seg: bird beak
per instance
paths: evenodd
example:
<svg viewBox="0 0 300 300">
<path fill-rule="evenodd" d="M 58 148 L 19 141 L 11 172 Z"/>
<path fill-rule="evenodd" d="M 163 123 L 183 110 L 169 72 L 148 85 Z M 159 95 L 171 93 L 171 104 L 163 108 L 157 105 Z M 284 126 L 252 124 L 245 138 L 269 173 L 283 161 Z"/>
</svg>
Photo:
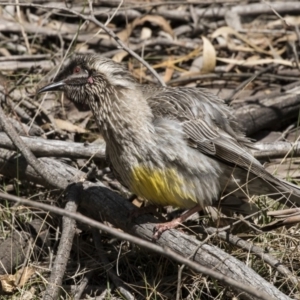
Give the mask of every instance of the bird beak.
<svg viewBox="0 0 300 300">
<path fill-rule="evenodd" d="M 47 85 L 37 91 L 38 94 L 45 92 L 53 91 L 57 91 L 62 90 L 65 84 L 65 82 L 64 81 L 60 81 L 58 82 L 54 82 Z"/>
</svg>

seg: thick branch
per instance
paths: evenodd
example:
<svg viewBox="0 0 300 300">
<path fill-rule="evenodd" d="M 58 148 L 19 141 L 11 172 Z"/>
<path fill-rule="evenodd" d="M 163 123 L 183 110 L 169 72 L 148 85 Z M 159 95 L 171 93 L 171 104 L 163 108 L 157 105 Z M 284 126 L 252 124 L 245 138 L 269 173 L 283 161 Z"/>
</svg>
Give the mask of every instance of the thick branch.
<svg viewBox="0 0 300 300">
<path fill-rule="evenodd" d="M 66 157 L 75 159 L 78 158 L 94 159 L 101 160 L 105 159 L 105 141 L 93 144 L 88 144 L 69 142 L 57 140 L 49 140 L 41 138 L 35 137 L 20 137 L 29 149 L 33 152 L 35 156 L 40 157 Z M 5 133 L 0 132 L 0 148 L 3 148 L 11 150 L 16 150 L 15 146 Z"/>
<path fill-rule="evenodd" d="M 294 93 L 289 93 L 281 94 L 276 96 L 272 95 L 263 99 L 257 99 L 253 98 L 252 102 L 248 101 L 244 105 L 236 110 L 235 115 L 242 127 L 245 131 L 246 135 L 251 135 L 263 129 L 270 129 L 279 128 L 282 123 L 293 118 L 296 119 L 298 115 L 299 111 L 300 101 L 300 94 L 296 92 Z"/>
</svg>

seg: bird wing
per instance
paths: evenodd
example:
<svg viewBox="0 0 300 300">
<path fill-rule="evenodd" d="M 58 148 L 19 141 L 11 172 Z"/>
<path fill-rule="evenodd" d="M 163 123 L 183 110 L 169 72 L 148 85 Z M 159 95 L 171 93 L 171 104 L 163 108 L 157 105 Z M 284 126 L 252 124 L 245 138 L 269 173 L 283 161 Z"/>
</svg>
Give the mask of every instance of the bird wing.
<svg viewBox="0 0 300 300">
<path fill-rule="evenodd" d="M 211 128 L 205 121 L 193 120 L 183 122 L 183 130 L 187 137 L 187 142 L 190 147 L 196 148 L 200 151 L 223 162 L 235 167 L 239 167 L 257 176 L 269 181 L 277 183 L 277 180 L 265 170 L 261 164 L 257 161 L 247 149 L 236 140 L 222 131 L 220 128 Z"/>
<path fill-rule="evenodd" d="M 189 88 L 172 88 L 168 87 L 166 88 L 152 89 L 147 100 L 152 110 L 155 117 L 168 118 L 172 120 L 178 120 L 182 125 L 183 131 L 186 135 L 187 143 L 190 147 L 195 148 L 207 155 L 215 158 L 229 165 L 239 167 L 253 174 L 271 182 L 278 184 L 279 181 L 265 170 L 261 164 L 254 158 L 247 147 L 251 144 L 243 135 L 228 106 L 219 98 L 203 89 Z"/>
</svg>

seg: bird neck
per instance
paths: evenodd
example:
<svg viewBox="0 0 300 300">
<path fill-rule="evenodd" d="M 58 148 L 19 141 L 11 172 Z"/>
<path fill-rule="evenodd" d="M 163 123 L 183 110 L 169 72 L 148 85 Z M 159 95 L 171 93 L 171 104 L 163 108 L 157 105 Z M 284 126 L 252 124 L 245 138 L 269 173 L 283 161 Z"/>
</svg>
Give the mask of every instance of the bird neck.
<svg viewBox="0 0 300 300">
<path fill-rule="evenodd" d="M 116 145 L 121 149 L 127 146 L 132 147 L 135 145 L 146 144 L 142 141 L 151 141 L 151 132 L 153 132 L 152 118 L 153 118 L 151 109 L 148 105 L 146 100 L 138 89 L 124 89 L 111 91 L 98 109 L 94 113 L 97 121 L 107 145 Z"/>
</svg>

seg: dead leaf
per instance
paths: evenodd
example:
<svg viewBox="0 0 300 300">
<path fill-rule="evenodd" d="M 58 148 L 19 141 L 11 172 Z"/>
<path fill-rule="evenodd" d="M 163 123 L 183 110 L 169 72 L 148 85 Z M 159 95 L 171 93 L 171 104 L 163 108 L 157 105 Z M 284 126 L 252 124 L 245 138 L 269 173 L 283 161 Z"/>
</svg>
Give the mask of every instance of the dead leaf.
<svg viewBox="0 0 300 300">
<path fill-rule="evenodd" d="M 286 16 L 282 19 L 284 20 L 280 19 L 274 21 L 268 22 L 267 26 L 265 27 L 270 28 L 278 27 L 282 28 L 283 22 L 283 21 L 290 26 L 296 26 L 300 25 L 300 17 L 298 16 Z"/>
<path fill-rule="evenodd" d="M 1 16 L 2 14 L 4 18 L 8 20 L 15 20 L 16 14 L 16 7 L 15 7 L 12 5 L 7 5 L 5 6 L 3 7 L 2 5 L 1 9 L 2 7 Z"/>
<path fill-rule="evenodd" d="M 238 65 L 243 66 L 251 66 L 267 64 L 273 63 L 275 64 L 279 64 L 291 67 L 295 67 L 294 66 L 293 62 L 281 59 L 270 59 L 272 58 L 266 59 L 255 59 L 251 58 L 248 60 L 239 60 L 235 59 L 219 58 L 217 56 L 217 60 L 225 63 Z"/>
<path fill-rule="evenodd" d="M 11 56 L 10 52 L 5 48 L 1 47 L 0 50 L 0 54 L 1 52 L 2 56 L 9 56 L 7 57 Z"/>
<path fill-rule="evenodd" d="M 169 82 L 167 81 L 171 80 L 172 77 L 174 72 L 174 68 L 167 67 L 163 78 L 164 82 Z"/>
<path fill-rule="evenodd" d="M 35 274 L 35 269 L 31 267 L 25 267 L 25 268 L 18 270 L 15 275 L 16 278 L 21 278 L 19 279 L 18 280 L 18 287 L 22 287 L 26 284 L 33 274 Z"/>
<path fill-rule="evenodd" d="M 3 292 L 7 293 L 11 293 L 18 287 L 23 287 L 28 281 L 35 272 L 35 269 L 31 267 L 25 267 L 25 268 L 18 270 L 14 275 L 10 274 L 0 275 L 0 281 L 2 289 Z"/>
<path fill-rule="evenodd" d="M 75 47 L 75 51 L 78 52 L 79 52 L 83 53 L 87 51 L 89 47 L 86 43 L 77 43 Z"/>
<path fill-rule="evenodd" d="M 278 44 L 276 43 L 289 42 L 294 42 L 298 41 L 298 36 L 294 31 L 293 33 L 287 34 L 286 34 L 282 37 L 278 38 L 275 42 L 274 40 L 274 43 Z"/>
<path fill-rule="evenodd" d="M 199 75 L 201 68 L 202 70 L 203 62 L 203 56 L 198 56 L 200 57 L 195 58 L 192 63 L 188 71 L 190 73 L 198 73 Z"/>
<path fill-rule="evenodd" d="M 238 31 L 242 29 L 241 16 L 236 11 L 232 10 L 227 10 L 225 14 L 225 21 L 228 26 Z"/>
<path fill-rule="evenodd" d="M 133 30 L 133 29 L 137 26 L 143 25 L 146 21 L 153 23 L 157 25 L 164 31 L 171 35 L 173 39 L 174 37 L 174 33 L 171 27 L 166 19 L 160 16 L 156 15 L 146 15 L 146 16 L 139 18 L 136 19 L 126 27 L 127 28 L 118 33 L 118 37 L 123 41 L 127 41 Z"/>
<path fill-rule="evenodd" d="M 257 52 L 269 55 L 271 54 L 269 52 L 264 50 L 257 46 L 243 35 L 239 33 L 232 28 L 231 27 L 223 26 L 225 27 L 221 27 L 215 30 L 212 35 L 212 38 L 217 38 L 218 36 L 222 36 L 228 41 L 230 35 L 232 35 L 239 39 L 250 46 L 251 47 Z"/>
<path fill-rule="evenodd" d="M 0 281 L 2 289 L 3 292 L 8 293 L 12 293 L 16 287 L 15 284 L 15 279 L 16 279 L 15 275 L 7 274 L 5 275 L 0 275 Z"/>
<path fill-rule="evenodd" d="M 216 52 L 214 47 L 211 43 L 207 38 L 203 36 L 202 38 L 203 42 L 203 63 L 201 71 L 201 73 L 211 73 L 215 70 L 216 62 Z"/>
<path fill-rule="evenodd" d="M 65 120 L 59 119 L 54 119 L 56 125 L 59 129 L 64 130 L 68 132 L 75 133 L 84 133 L 89 132 L 83 128 L 73 124 L 70 122 Z"/>
<path fill-rule="evenodd" d="M 53 21 L 48 22 L 46 26 L 48 28 L 52 29 L 56 31 L 63 32 L 72 33 L 76 33 L 78 30 L 78 25 L 68 23 L 55 20 L 51 20 Z"/>
<path fill-rule="evenodd" d="M 180 68 L 175 66 L 176 64 L 181 63 L 188 60 L 192 59 L 198 56 L 199 56 L 200 52 L 201 52 L 201 48 L 197 48 L 195 49 L 186 55 L 178 57 L 177 59 L 171 60 L 169 59 L 160 63 L 154 65 L 151 67 L 155 69 L 159 68 L 168 67 L 172 67 L 177 70 L 181 72 L 186 71 L 181 69 Z"/>
<path fill-rule="evenodd" d="M 118 63 L 122 62 L 122 61 L 128 54 L 128 52 L 127 51 L 123 51 L 123 50 L 115 54 L 112 58 L 112 60 L 116 61 L 114 62 L 120 62 Z"/>
</svg>

